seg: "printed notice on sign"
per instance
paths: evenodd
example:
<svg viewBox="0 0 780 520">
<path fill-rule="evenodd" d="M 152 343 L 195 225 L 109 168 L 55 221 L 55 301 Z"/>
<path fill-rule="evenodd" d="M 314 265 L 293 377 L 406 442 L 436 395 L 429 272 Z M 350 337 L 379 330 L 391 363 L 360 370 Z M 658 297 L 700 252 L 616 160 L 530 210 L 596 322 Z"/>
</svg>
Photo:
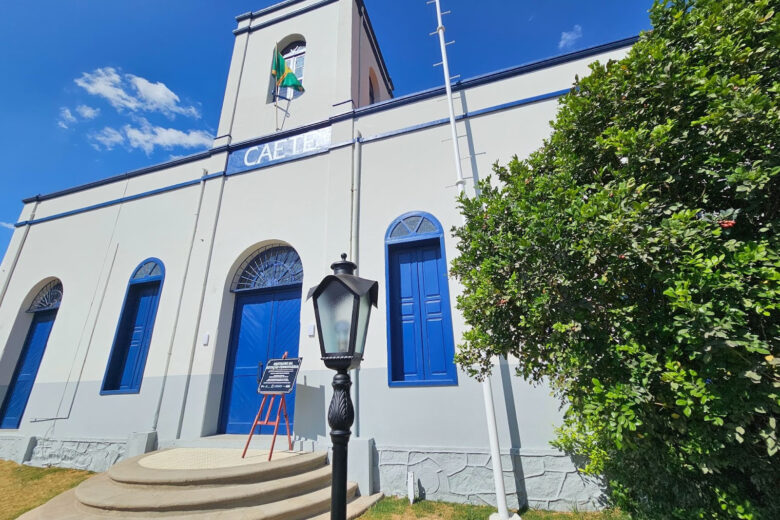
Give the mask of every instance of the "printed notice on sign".
<svg viewBox="0 0 780 520">
<path fill-rule="evenodd" d="M 230 153 L 226 171 L 228 175 L 272 165 L 323 152 L 329 149 L 331 142 L 331 127 L 326 127 L 285 138 L 243 148 Z"/>
<path fill-rule="evenodd" d="M 267 363 L 258 387 L 258 393 L 263 394 L 288 394 L 294 389 L 296 380 L 301 364 L 302 358 L 287 358 L 285 359 L 270 359 Z"/>
</svg>

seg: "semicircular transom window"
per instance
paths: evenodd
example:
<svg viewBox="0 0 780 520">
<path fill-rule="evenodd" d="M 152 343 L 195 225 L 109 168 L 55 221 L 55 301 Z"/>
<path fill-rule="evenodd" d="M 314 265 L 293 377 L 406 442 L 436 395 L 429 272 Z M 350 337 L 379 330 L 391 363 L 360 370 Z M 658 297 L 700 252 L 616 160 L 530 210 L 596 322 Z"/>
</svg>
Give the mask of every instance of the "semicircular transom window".
<svg viewBox="0 0 780 520">
<path fill-rule="evenodd" d="M 48 284 L 37 294 L 28 310 L 31 313 L 46 311 L 59 308 L 63 295 L 63 287 L 61 281 L 55 280 Z"/>
<path fill-rule="evenodd" d="M 162 276 L 162 268 L 160 264 L 155 261 L 151 260 L 142 264 L 136 271 L 133 275 L 132 278 L 133 281 L 137 281 L 142 279 L 158 277 Z"/>
<path fill-rule="evenodd" d="M 399 220 L 393 228 L 389 235 L 389 239 L 396 239 L 409 237 L 411 235 L 417 235 L 435 233 L 439 232 L 438 226 L 425 216 L 419 215 L 413 215 Z"/>
<path fill-rule="evenodd" d="M 302 263 L 297 253 L 292 247 L 277 245 L 264 248 L 252 254 L 239 270 L 234 280 L 232 290 L 234 292 L 298 284 L 303 282 L 303 272 Z"/>
</svg>

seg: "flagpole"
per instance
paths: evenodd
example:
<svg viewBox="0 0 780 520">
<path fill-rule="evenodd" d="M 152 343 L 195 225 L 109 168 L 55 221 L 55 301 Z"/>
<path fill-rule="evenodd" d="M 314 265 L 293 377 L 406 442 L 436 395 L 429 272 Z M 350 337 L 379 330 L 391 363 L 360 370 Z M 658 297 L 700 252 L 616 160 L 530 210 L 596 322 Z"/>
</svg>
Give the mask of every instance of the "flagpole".
<svg viewBox="0 0 780 520">
<path fill-rule="evenodd" d="M 274 95 L 275 131 L 279 131 L 278 114 L 278 106 L 279 84 L 279 78 L 275 77 L 274 81 L 275 81 Z M 275 66 L 279 56 L 278 49 L 278 44 L 275 44 L 274 55 L 273 64 L 274 62 L 274 70 L 276 70 Z"/>
<path fill-rule="evenodd" d="M 482 382 L 483 397 L 493 473 L 496 501 L 498 512 L 491 515 L 489 520 L 521 520 L 518 514 L 514 514 L 510 517 L 507 506 L 503 471 L 497 429 L 493 395 L 490 376 L 486 376 Z M 458 194 L 462 196 L 465 192 L 465 179 L 462 171 L 461 162 L 451 84 L 445 37 L 445 29 L 442 18 L 440 0 L 429 0 L 428 3 L 435 3 L 438 27 L 433 34 L 438 33 L 444 77 L 446 97 L 449 110 L 449 118 L 455 163 L 456 177 L 456 183 Z M 462 221 L 465 226 L 466 220 L 465 215 L 462 215 Z"/>
</svg>

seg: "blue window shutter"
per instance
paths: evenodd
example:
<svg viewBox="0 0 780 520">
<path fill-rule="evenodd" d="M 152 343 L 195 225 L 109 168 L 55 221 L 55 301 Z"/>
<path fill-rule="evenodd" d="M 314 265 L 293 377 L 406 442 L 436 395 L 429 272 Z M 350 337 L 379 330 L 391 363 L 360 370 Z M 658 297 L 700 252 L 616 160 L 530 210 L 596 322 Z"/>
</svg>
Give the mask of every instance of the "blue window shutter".
<svg viewBox="0 0 780 520">
<path fill-rule="evenodd" d="M 454 344 L 447 277 L 447 266 L 443 248 L 443 230 L 432 215 L 420 212 L 402 215 L 391 224 L 386 235 L 388 319 L 388 373 L 390 386 L 431 385 L 448 385 L 457 384 L 457 373 L 454 363 Z"/>
<path fill-rule="evenodd" d="M 164 275 L 164 269 L 160 260 L 150 259 L 140 264 L 131 277 L 106 370 L 102 390 L 102 394 L 121 393 L 137 393 L 140 389 L 149 348 L 151 341 Z"/>
</svg>

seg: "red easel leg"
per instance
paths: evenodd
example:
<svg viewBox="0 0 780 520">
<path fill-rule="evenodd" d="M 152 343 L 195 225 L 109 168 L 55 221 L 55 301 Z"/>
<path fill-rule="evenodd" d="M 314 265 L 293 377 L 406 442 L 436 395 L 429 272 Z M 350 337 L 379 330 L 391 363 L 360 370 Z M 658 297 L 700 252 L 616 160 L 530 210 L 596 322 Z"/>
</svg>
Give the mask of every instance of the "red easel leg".
<svg viewBox="0 0 780 520">
<path fill-rule="evenodd" d="M 273 453 L 275 442 L 277 436 L 278 428 L 282 406 L 284 402 L 284 396 L 282 396 L 280 404 L 277 411 L 276 418 L 274 425 L 273 437 L 268 459 L 270 461 Z"/>
<path fill-rule="evenodd" d="M 289 425 L 289 421 L 286 406 L 286 399 L 283 395 L 281 399 L 281 404 L 284 408 L 284 416 L 286 427 L 287 436 L 288 442 L 288 450 L 291 451 L 293 450 L 291 439 L 291 434 Z"/>
<path fill-rule="evenodd" d="M 260 418 L 263 407 L 266 401 L 266 396 L 264 396 L 257 414 L 252 427 L 250 431 L 249 436 L 242 454 L 242 459 L 244 458 L 249 446 L 254 433 L 255 428 L 256 428 Z"/>
</svg>

